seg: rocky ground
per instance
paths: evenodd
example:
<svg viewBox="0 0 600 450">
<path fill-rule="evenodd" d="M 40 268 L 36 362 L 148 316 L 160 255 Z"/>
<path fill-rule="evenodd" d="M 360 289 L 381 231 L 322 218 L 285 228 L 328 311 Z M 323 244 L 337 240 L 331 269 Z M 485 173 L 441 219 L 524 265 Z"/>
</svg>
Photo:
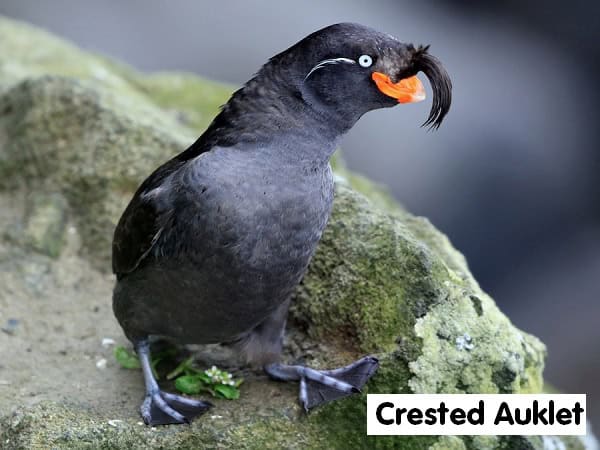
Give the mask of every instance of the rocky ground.
<svg viewBox="0 0 600 450">
<path fill-rule="evenodd" d="M 593 438 L 524 437 L 366 438 L 365 394 L 324 406 L 306 417 L 296 403 L 297 386 L 271 382 L 261 374 L 246 372 L 240 400 L 214 400 L 216 408 L 189 426 L 145 427 L 136 412 L 144 390 L 139 371 L 120 368 L 112 355 L 115 343 L 128 345 L 111 312 L 110 241 L 116 220 L 138 183 L 161 162 L 185 148 L 208 123 L 230 91 L 228 87 L 183 74 L 140 75 L 128 68 L 88 53 L 32 27 L 0 18 L 0 448 L 315 448 L 487 449 L 596 448 Z M 406 213 L 375 185 L 346 171 L 338 161 L 335 210 L 307 276 L 296 292 L 285 356 L 291 360 L 303 359 L 318 367 L 337 366 L 369 352 L 379 355 L 382 368 L 369 384 L 368 392 L 470 392 L 539 392 L 543 386 L 542 373 L 545 348 L 539 340 L 515 328 L 474 281 L 463 258 L 427 220 Z M 214 349 L 200 352 L 200 366 L 216 355 Z"/>
</svg>

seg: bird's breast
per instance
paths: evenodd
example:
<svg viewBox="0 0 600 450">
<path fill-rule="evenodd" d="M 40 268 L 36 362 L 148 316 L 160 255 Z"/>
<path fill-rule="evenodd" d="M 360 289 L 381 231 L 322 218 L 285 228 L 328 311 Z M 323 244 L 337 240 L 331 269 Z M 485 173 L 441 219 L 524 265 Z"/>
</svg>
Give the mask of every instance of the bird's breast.
<svg viewBox="0 0 600 450">
<path fill-rule="evenodd" d="M 333 196 L 333 179 L 329 164 L 303 166 L 279 160 L 269 159 L 243 151 L 221 149 L 200 158 L 177 182 L 188 192 L 179 216 L 186 216 L 185 240 L 178 238 L 178 242 L 185 242 L 191 253 L 201 259 L 209 257 L 212 264 L 221 264 L 231 271 L 241 274 L 252 274 L 260 279 L 278 277 L 282 279 L 289 278 L 291 283 L 303 274 L 323 232 L 331 211 Z"/>
<path fill-rule="evenodd" d="M 258 183 L 254 180 L 250 184 L 242 183 L 239 190 L 239 196 L 244 198 L 245 207 L 240 212 L 246 225 L 238 238 L 247 243 L 247 263 L 253 267 L 276 267 L 280 270 L 287 268 L 292 271 L 303 271 L 318 244 L 330 214 L 333 195 L 330 169 L 326 168 L 319 173 L 283 173 L 267 176 Z"/>
</svg>

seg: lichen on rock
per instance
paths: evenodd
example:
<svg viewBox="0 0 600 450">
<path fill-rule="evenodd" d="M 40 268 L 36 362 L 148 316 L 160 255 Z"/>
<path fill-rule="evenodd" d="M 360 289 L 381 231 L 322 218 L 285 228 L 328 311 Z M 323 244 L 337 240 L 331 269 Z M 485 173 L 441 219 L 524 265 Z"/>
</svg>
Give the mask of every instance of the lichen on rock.
<svg viewBox="0 0 600 450">
<path fill-rule="evenodd" d="M 249 375 L 238 402 L 217 401 L 214 409 L 188 427 L 168 426 L 153 431 L 139 424 L 137 409 L 143 387 L 139 373 L 119 369 L 112 361 L 97 369 L 95 361 L 109 354 L 98 344 L 106 335 L 125 342 L 110 310 L 110 244 L 115 223 L 137 185 L 159 164 L 187 147 L 209 122 L 232 88 L 185 74 L 141 75 L 125 66 L 81 50 L 43 31 L 0 17 L 0 226 L 13 231 L 0 235 L 0 285 L 6 288 L 0 296 L 0 321 L 15 317 L 23 324 L 15 335 L 0 333 L 0 444 L 13 448 L 51 447 L 118 448 L 141 446 L 148 448 L 387 448 L 426 449 L 543 448 L 543 439 L 522 437 L 366 437 L 365 394 L 328 404 L 305 417 L 296 402 L 296 387 L 269 381 L 261 375 Z M 369 352 L 379 355 L 382 367 L 367 387 L 370 393 L 494 393 L 541 392 L 545 348 L 538 339 L 517 329 L 475 282 L 462 255 L 426 219 L 414 217 L 397 205 L 384 190 L 337 164 L 336 195 L 333 214 L 306 276 L 296 292 L 290 319 L 290 343 L 314 366 L 331 368 Z M 586 448 L 584 442 L 574 438 L 556 438 L 568 449 Z"/>
</svg>

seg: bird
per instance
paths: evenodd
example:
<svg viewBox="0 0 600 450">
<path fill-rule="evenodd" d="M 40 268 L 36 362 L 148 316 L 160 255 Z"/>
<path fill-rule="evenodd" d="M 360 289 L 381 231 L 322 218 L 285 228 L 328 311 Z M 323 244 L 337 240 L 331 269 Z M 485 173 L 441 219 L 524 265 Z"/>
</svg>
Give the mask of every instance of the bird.
<svg viewBox="0 0 600 450">
<path fill-rule="evenodd" d="M 112 266 L 116 281 L 113 292 L 113 312 L 140 359 L 146 393 L 139 412 L 147 425 L 187 423 L 213 406 L 208 402 L 161 391 L 151 368 L 149 339 L 164 337 L 182 344 L 231 344 L 251 367 L 261 367 L 274 380 L 299 382 L 299 403 L 307 411 L 323 403 L 359 392 L 380 366 L 376 357 L 368 355 L 344 367 L 323 371 L 300 365 L 283 364 L 280 360 L 288 310 L 293 293 L 303 277 L 329 219 L 334 198 L 334 184 L 330 160 L 344 134 L 368 111 L 424 100 L 426 91 L 416 74 L 422 71 L 432 85 L 433 99 L 429 115 L 424 125 L 437 130 L 451 107 L 451 79 L 439 60 L 429 53 L 429 46 L 414 46 L 366 26 L 354 23 L 340 23 L 321 28 L 268 60 L 251 79 L 233 94 L 204 132 L 191 146 L 161 165 L 141 183 L 115 227 L 112 249 Z"/>
</svg>

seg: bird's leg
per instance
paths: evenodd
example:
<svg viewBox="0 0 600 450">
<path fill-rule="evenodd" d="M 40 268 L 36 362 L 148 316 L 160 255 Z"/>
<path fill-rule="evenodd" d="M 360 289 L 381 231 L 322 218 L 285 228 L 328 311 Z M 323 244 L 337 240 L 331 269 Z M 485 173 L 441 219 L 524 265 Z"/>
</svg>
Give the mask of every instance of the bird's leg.
<svg viewBox="0 0 600 450">
<path fill-rule="evenodd" d="M 268 362 L 264 367 L 265 372 L 274 379 L 285 381 L 299 381 L 300 385 L 299 399 L 305 410 L 312 409 L 322 403 L 347 396 L 360 390 L 375 372 L 378 367 L 378 360 L 372 356 L 367 356 L 347 366 L 332 370 L 317 370 L 299 365 L 288 365 L 272 362 L 277 359 L 281 350 L 286 320 L 289 304 L 289 300 L 280 305 L 277 309 L 239 343 L 249 361 L 258 361 L 262 360 Z"/>
<path fill-rule="evenodd" d="M 135 343 L 135 348 L 141 363 L 145 383 L 146 393 L 145 398 L 140 409 L 143 420 L 148 425 L 159 425 L 187 423 L 197 416 L 208 410 L 212 405 L 208 402 L 200 401 L 161 391 L 153 374 L 150 362 L 150 351 L 148 341 L 145 339 Z"/>
<path fill-rule="evenodd" d="M 323 403 L 347 396 L 360 390 L 377 370 L 379 366 L 378 360 L 371 356 L 366 356 L 344 367 L 331 370 L 317 370 L 299 365 L 288 365 L 277 363 L 266 365 L 264 369 L 268 375 L 275 379 L 283 381 L 300 381 L 299 400 L 303 407 L 307 411 Z"/>
</svg>

